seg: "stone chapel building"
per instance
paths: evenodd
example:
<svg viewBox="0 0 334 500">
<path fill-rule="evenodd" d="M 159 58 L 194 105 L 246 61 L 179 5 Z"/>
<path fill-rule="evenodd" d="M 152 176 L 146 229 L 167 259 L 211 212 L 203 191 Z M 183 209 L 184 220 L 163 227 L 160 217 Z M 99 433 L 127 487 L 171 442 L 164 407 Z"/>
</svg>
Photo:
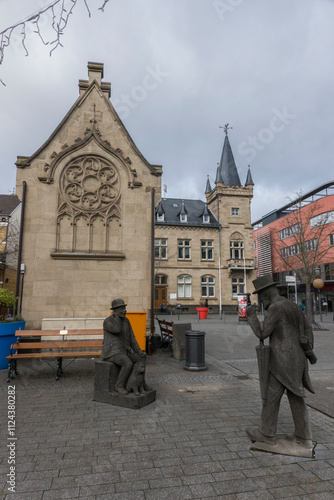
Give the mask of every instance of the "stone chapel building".
<svg viewBox="0 0 334 500">
<path fill-rule="evenodd" d="M 105 318 L 109 313 L 111 300 L 120 296 L 127 302 L 129 311 L 147 311 L 151 302 L 151 193 L 153 188 L 160 199 L 160 191 L 162 167 L 150 164 L 142 155 L 132 140 L 110 101 L 110 83 L 103 82 L 103 64 L 89 62 L 88 67 L 88 80 L 79 80 L 79 97 L 67 114 L 45 143 L 30 157 L 17 157 L 17 182 L 16 191 L 23 203 L 23 223 L 22 262 L 25 270 L 22 294 L 22 314 L 27 322 L 27 328 L 41 328 L 42 318 Z"/>
</svg>

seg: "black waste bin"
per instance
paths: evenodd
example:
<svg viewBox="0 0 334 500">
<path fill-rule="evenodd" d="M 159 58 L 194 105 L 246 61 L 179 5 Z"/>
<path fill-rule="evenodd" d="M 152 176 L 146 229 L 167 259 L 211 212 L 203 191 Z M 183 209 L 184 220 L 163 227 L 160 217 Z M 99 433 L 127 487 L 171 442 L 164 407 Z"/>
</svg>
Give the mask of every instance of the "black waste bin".
<svg viewBox="0 0 334 500">
<path fill-rule="evenodd" d="M 206 370 L 205 361 L 205 332 L 199 331 L 185 331 L 186 353 L 186 360 L 184 368 L 188 370 L 195 371 L 199 371 Z"/>
</svg>

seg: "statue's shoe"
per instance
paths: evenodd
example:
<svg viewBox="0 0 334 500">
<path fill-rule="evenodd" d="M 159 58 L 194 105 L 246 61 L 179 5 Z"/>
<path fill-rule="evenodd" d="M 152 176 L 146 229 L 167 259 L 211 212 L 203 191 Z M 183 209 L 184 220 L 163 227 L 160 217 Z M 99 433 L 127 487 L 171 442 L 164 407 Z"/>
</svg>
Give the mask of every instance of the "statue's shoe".
<svg viewBox="0 0 334 500">
<path fill-rule="evenodd" d="M 276 436 L 270 437 L 271 436 L 266 436 L 260 432 L 257 428 L 246 428 L 246 433 L 250 439 L 254 442 L 262 442 L 270 444 L 276 444 Z"/>
<path fill-rule="evenodd" d="M 123 387 L 119 387 L 115 386 L 115 392 L 116 390 L 119 394 L 126 395 L 128 394 L 128 391 Z"/>
<path fill-rule="evenodd" d="M 294 434 L 287 434 L 286 436 L 286 440 L 293 442 L 294 442 L 307 449 L 312 449 L 313 447 L 313 443 L 311 439 L 308 439 L 300 438 Z"/>
<path fill-rule="evenodd" d="M 153 388 L 152 388 L 146 384 L 146 381 L 143 385 L 144 391 L 147 392 L 153 391 Z"/>
</svg>

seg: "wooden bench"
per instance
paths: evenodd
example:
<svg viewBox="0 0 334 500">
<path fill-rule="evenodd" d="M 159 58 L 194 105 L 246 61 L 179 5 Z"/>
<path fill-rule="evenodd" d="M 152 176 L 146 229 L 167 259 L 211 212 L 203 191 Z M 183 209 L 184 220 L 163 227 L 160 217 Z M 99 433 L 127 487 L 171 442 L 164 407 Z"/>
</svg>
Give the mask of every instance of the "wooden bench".
<svg viewBox="0 0 334 500">
<path fill-rule="evenodd" d="M 173 322 L 168 321 L 164 320 L 159 320 L 158 318 L 159 329 L 160 327 L 161 339 L 161 346 L 167 346 L 162 350 L 166 351 L 172 346 L 173 338 L 173 331 L 172 326 L 173 328 Z"/>
<path fill-rule="evenodd" d="M 86 330 L 23 330 L 16 331 L 15 336 L 19 338 L 16 343 L 12 344 L 10 355 L 5 358 L 9 360 L 7 382 L 18 374 L 17 365 L 17 360 L 22 359 L 42 359 L 48 364 L 47 359 L 53 358 L 57 359 L 56 380 L 61 376 L 63 371 L 62 362 L 63 358 L 72 358 L 85 357 L 99 357 L 102 351 L 103 339 L 93 339 L 87 337 L 103 336 L 103 329 L 88 329 Z M 32 350 L 35 352 L 27 352 L 27 350 Z"/>
</svg>

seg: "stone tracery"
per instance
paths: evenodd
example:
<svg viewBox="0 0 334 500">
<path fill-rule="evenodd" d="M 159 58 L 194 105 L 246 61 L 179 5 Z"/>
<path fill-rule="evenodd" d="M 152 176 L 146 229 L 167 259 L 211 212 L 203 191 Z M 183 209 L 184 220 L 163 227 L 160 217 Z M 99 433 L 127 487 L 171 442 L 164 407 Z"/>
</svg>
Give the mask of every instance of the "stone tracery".
<svg viewBox="0 0 334 500">
<path fill-rule="evenodd" d="M 106 252 L 110 250 L 111 231 L 109 226 L 114 221 L 119 222 L 121 218 L 120 204 L 121 194 L 121 182 L 117 168 L 107 159 L 98 155 L 88 154 L 74 158 L 65 166 L 60 176 L 59 185 L 59 196 L 57 220 L 57 236 L 56 251 L 77 251 L 77 243 L 80 237 L 80 251 L 83 251 L 81 233 L 84 229 L 83 225 L 89 228 L 87 242 L 84 251 L 89 252 L 93 250 L 100 252 Z M 101 226 L 98 231 L 94 229 L 98 222 L 103 224 L 105 234 L 101 236 Z M 65 218 L 70 222 L 72 236 L 66 234 L 69 230 L 68 223 L 66 225 L 61 222 Z"/>
</svg>

